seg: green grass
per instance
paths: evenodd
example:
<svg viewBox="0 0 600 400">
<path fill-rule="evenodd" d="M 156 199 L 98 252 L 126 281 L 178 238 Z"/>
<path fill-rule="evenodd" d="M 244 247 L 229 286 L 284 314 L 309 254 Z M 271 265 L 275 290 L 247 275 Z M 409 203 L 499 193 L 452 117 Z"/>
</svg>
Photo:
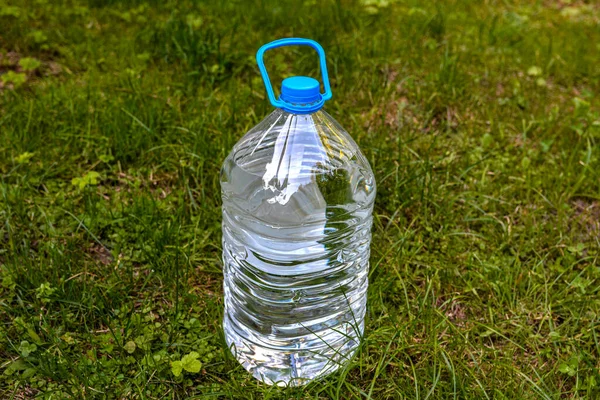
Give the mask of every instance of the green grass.
<svg viewBox="0 0 600 400">
<path fill-rule="evenodd" d="M 0 0 L 0 243 L 0 397 L 8 399 L 178 398 L 303 399 L 519 399 L 600 398 L 600 39 L 600 8 L 592 2 L 492 1 L 327 1 L 190 2 L 73 0 L 61 2 Z M 258 383 L 239 366 L 225 347 L 220 325 L 222 313 L 219 167 L 236 140 L 271 111 L 253 57 L 260 44 L 288 35 L 317 39 L 326 49 L 334 97 L 325 108 L 353 135 L 372 165 L 379 185 L 374 220 L 366 333 L 359 352 L 345 370 L 302 389 L 271 388 Z M 267 58 L 274 82 L 291 73 L 318 75 L 315 55 L 306 49 L 279 50 Z M 197 351 L 201 370 L 173 375 L 170 362 Z"/>
</svg>

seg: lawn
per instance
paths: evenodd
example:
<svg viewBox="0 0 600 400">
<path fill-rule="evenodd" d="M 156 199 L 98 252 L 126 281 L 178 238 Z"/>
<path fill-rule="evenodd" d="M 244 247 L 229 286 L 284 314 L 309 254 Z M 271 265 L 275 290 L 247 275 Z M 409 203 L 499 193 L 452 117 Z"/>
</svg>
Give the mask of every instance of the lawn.
<svg viewBox="0 0 600 400">
<path fill-rule="evenodd" d="M 82 399 L 109 398 L 146 399 L 219 398 L 246 399 L 599 399 L 600 391 L 600 6 L 590 1 L 464 1 L 420 2 L 413 0 L 208 2 L 0 0 L 0 399 Z M 305 387 L 285 389 L 258 384 L 233 358 L 224 344 L 221 322 L 223 312 L 219 168 L 234 143 L 271 111 L 254 58 L 258 46 L 290 35 L 317 39 L 326 50 L 334 97 L 324 108 L 352 134 L 371 164 L 377 180 L 365 337 L 356 356 L 344 370 Z M 268 52 L 267 63 L 275 83 L 292 73 L 319 76 L 316 56 L 309 49 L 293 48 Z"/>
</svg>

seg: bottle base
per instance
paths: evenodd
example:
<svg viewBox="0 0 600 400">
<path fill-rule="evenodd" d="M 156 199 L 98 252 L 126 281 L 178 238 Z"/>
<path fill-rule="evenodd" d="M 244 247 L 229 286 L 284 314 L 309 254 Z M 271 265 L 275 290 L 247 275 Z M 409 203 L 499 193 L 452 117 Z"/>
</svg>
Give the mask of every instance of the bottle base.
<svg viewBox="0 0 600 400">
<path fill-rule="evenodd" d="M 257 379 L 269 385 L 285 386 L 302 386 L 313 380 L 321 378 L 334 372 L 347 363 L 352 357 L 356 351 L 363 331 L 363 323 L 358 328 L 352 327 L 339 333 L 339 340 L 308 347 L 302 345 L 304 341 L 300 340 L 290 341 L 289 346 L 276 348 L 258 344 L 237 333 L 227 315 L 223 322 L 226 342 L 231 352 L 244 368 Z"/>
</svg>

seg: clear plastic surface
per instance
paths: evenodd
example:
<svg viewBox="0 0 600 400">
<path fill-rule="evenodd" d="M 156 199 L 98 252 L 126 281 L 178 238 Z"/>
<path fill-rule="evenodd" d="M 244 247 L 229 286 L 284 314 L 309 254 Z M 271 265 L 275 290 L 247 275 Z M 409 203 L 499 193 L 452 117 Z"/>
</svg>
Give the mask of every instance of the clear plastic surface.
<svg viewBox="0 0 600 400">
<path fill-rule="evenodd" d="M 354 141 L 334 119 L 322 110 L 310 114 L 298 115 L 277 109 L 249 132 L 239 141 L 225 161 L 221 173 L 223 208 L 223 245 L 225 312 L 223 324 L 227 343 L 240 363 L 257 378 L 269 384 L 300 385 L 336 370 L 352 357 L 363 334 L 373 205 L 376 190 L 374 177 L 369 164 Z"/>
</svg>

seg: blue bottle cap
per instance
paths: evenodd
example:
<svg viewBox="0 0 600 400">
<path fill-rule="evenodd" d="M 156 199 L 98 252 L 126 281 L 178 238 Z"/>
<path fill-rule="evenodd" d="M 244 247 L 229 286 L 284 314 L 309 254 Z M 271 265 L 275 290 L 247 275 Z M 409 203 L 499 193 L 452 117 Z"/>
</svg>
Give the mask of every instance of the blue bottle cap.
<svg viewBox="0 0 600 400">
<path fill-rule="evenodd" d="M 324 102 L 332 98 L 326 63 L 324 49 L 316 42 L 312 40 L 300 38 L 287 38 L 274 41 L 262 46 L 257 53 L 257 61 L 265 86 L 270 102 L 274 106 L 295 114 L 308 114 L 317 111 L 324 106 Z M 324 93 L 320 93 L 320 85 L 319 81 L 313 78 L 302 76 L 295 76 L 284 79 L 282 83 L 280 98 L 276 100 L 264 62 L 263 58 L 266 51 L 272 49 L 285 46 L 294 46 L 294 45 L 311 47 L 316 50 L 319 56 L 320 65 L 324 89 Z"/>
<path fill-rule="evenodd" d="M 320 82 L 313 78 L 302 76 L 294 76 L 284 79 L 282 83 L 280 100 L 288 103 L 299 104 L 306 104 L 306 105 L 320 101 L 322 97 L 320 93 Z"/>
</svg>

